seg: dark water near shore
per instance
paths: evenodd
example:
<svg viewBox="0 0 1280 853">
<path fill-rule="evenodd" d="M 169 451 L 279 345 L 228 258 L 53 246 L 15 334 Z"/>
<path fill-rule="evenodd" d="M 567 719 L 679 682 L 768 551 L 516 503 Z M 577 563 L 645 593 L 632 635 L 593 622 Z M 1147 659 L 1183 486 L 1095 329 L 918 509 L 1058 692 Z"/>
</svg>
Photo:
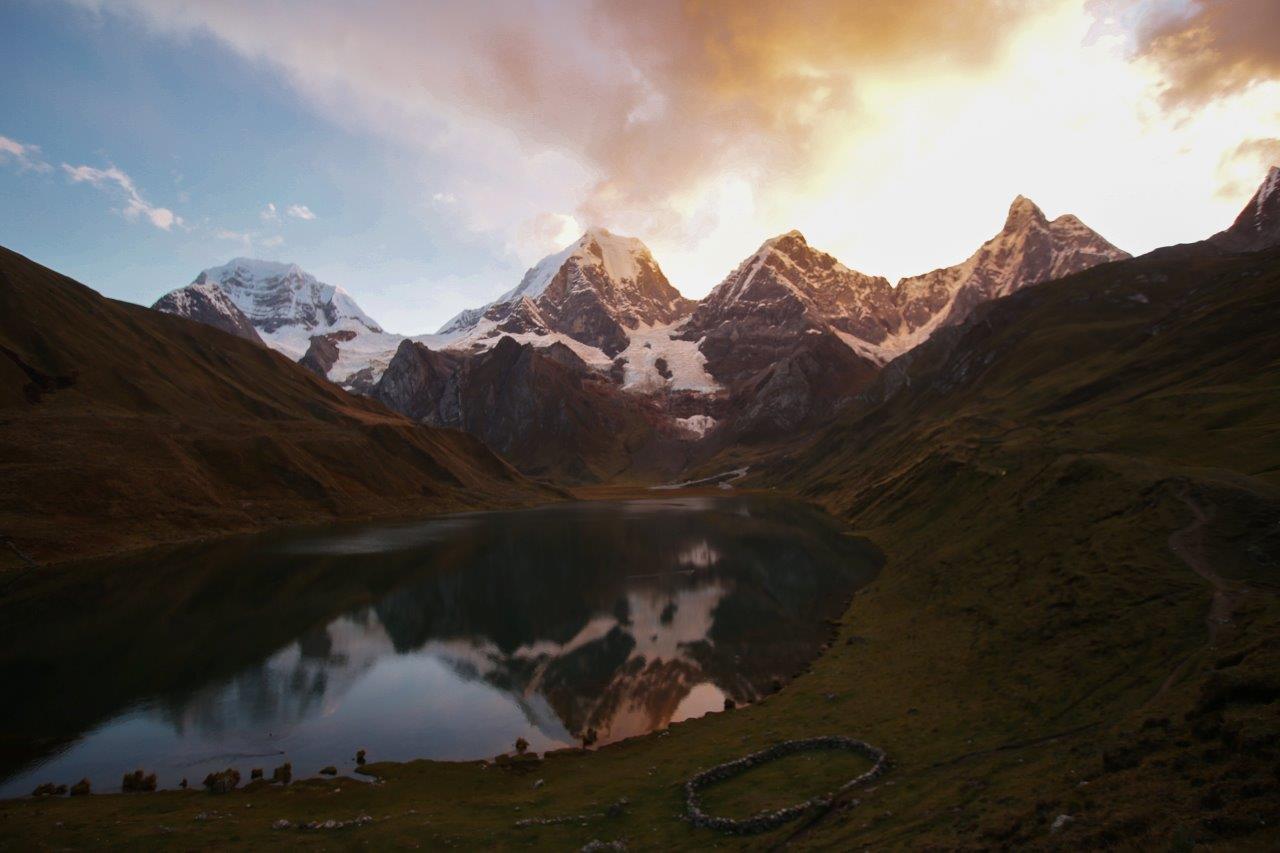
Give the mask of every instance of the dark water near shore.
<svg viewBox="0 0 1280 853">
<path fill-rule="evenodd" d="M 350 773 L 356 749 L 367 749 L 370 760 L 475 759 L 507 752 L 521 736 L 537 751 L 576 744 L 591 729 L 601 745 L 761 696 L 815 657 L 850 595 L 873 577 L 880 560 L 870 545 L 844 535 L 835 521 L 801 504 L 761 497 L 673 498 L 573 504 L 523 511 L 450 516 L 412 523 L 351 525 L 246 537 L 27 577 L 0 603 L 0 677 L 10 690 L 0 709 L 0 796 L 27 795 L 40 782 L 71 783 L 88 776 L 96 792 L 118 790 L 123 773 L 138 767 L 158 773 L 161 787 L 173 787 L 185 776 L 196 786 L 211 769 L 272 767 L 290 760 L 299 778 L 332 764 Z"/>
</svg>

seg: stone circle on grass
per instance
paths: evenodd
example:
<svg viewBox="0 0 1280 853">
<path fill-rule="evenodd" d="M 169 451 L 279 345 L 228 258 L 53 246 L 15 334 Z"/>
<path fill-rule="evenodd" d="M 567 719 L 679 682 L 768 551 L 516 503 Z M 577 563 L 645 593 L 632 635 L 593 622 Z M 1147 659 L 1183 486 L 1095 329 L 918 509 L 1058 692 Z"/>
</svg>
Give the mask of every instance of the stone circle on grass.
<svg viewBox="0 0 1280 853">
<path fill-rule="evenodd" d="M 693 825 L 735 834 L 752 834 L 770 830 L 799 817 L 811 809 L 830 805 L 839 794 L 877 779 L 888 769 L 888 759 L 884 750 L 853 738 L 842 736 L 823 736 L 785 741 L 757 752 L 700 772 L 685 783 L 687 817 Z M 701 807 L 698 791 L 713 784 L 736 776 L 764 763 L 802 751 L 843 749 L 859 754 L 874 762 L 871 769 L 845 783 L 834 791 L 778 810 L 765 810 L 747 818 L 737 819 L 708 815 Z"/>
</svg>

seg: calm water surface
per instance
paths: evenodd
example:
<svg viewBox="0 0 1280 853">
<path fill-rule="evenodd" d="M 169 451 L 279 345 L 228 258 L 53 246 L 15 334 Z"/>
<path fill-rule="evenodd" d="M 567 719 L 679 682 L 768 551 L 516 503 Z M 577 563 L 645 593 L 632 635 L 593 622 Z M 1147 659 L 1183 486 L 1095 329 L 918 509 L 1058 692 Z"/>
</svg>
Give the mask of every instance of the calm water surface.
<svg viewBox="0 0 1280 853">
<path fill-rule="evenodd" d="M 832 519 L 796 503 L 760 497 L 672 498 L 639 501 L 584 503 L 522 511 L 451 516 L 417 522 L 293 530 L 183 548 L 134 560 L 102 562 L 28 581 L 9 594 L 0 635 L 0 678 L 13 688 L 0 712 L 0 796 L 26 795 L 40 782 L 91 779 L 95 791 L 117 790 L 124 772 L 139 767 L 158 773 L 161 786 L 173 787 L 185 776 L 196 786 L 211 769 L 273 767 L 288 760 L 303 778 L 331 764 L 348 773 L 360 748 L 373 760 L 484 758 L 508 751 L 521 736 L 537 751 L 577 744 L 592 729 L 601 745 L 758 697 L 813 658 L 851 593 L 872 578 L 880 561 L 873 547 L 846 536 Z"/>
</svg>

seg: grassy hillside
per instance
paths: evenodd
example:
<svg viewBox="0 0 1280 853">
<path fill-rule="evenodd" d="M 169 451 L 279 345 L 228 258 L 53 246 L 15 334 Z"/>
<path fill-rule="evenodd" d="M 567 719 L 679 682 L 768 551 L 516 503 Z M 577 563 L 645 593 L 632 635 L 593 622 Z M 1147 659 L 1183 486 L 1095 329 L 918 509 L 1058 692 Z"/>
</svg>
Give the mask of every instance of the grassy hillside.
<svg viewBox="0 0 1280 853">
<path fill-rule="evenodd" d="M 887 373 L 845 421 L 768 471 L 765 480 L 823 504 L 880 543 L 890 560 L 881 581 L 850 613 L 872 641 L 847 664 L 876 695 L 850 709 L 868 722 L 883 719 L 913 741 L 898 771 L 899 803 L 877 839 L 960 846 L 1054 841 L 1065 845 L 1275 841 L 1280 787 L 1280 344 L 1280 251 L 1235 257 L 1194 245 L 1112 264 L 993 303 L 972 324 L 933 341 Z M 861 840 L 866 816 L 854 811 L 816 826 L 813 841 L 843 845 Z M 1052 837 L 1048 828 L 1059 813 L 1074 816 Z"/>
<path fill-rule="evenodd" d="M 624 840 L 630 850 L 684 847 L 961 848 L 1275 849 L 1280 792 L 1280 528 L 1280 252 L 1230 258 L 1206 247 L 1185 247 L 1099 268 L 1001 300 L 891 369 L 841 423 L 757 470 L 757 483 L 822 503 L 881 546 L 889 560 L 876 581 L 854 598 L 827 653 L 768 700 L 601 750 L 509 766 L 422 762 L 371 767 L 385 785 L 310 781 L 284 789 L 259 786 L 222 797 L 193 792 L 0 803 L 0 845 L 217 847 L 235 843 L 336 847 L 577 848 L 591 840 Z M 883 781 L 807 818 L 760 837 L 732 838 L 683 823 L 680 784 L 696 771 L 790 737 L 849 734 L 887 749 L 895 765 Z M 862 768 L 795 758 L 708 789 L 706 804 L 730 815 L 801 800 Z M 350 820 L 363 813 L 371 823 L 335 831 L 272 830 L 273 821 Z M 550 825 L 521 825 L 528 818 L 559 819 Z"/>
<path fill-rule="evenodd" d="M 418 426 L 367 399 L 354 397 L 268 349 L 201 324 L 112 300 L 7 250 L 0 249 L 0 538 L 0 569 L 24 565 L 23 555 L 40 562 L 271 524 L 370 514 L 417 513 L 530 500 L 548 496 L 468 435 Z"/>
</svg>

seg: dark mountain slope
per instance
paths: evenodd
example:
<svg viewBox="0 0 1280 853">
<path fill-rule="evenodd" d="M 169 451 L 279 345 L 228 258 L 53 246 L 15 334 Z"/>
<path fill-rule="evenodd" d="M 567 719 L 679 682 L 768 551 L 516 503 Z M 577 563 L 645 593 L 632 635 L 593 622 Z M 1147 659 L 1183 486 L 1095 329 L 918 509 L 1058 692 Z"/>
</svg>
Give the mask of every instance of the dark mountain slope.
<svg viewBox="0 0 1280 853">
<path fill-rule="evenodd" d="M 0 533 L 37 560 L 64 558 L 178 538 L 284 522 L 376 513 L 414 513 L 534 499 L 545 495 L 470 436 L 418 426 L 370 400 L 352 396 L 266 348 L 202 324 L 112 300 L 9 251 L 0 249 Z M 0 560 L 13 564 L 16 556 L 6 547 Z"/>
<path fill-rule="evenodd" d="M 1280 244 L 1280 166 L 1272 166 L 1263 182 L 1230 227 L 1210 238 L 1210 242 L 1229 251 L 1255 251 Z"/>
<path fill-rule="evenodd" d="M 526 473 L 580 483 L 672 476 L 687 462 L 690 436 L 683 435 L 654 401 L 622 392 L 560 342 L 541 349 L 504 336 L 490 349 L 468 354 L 433 351 L 421 344 L 405 340 L 371 394 L 392 409 L 429 425 L 459 428 L 479 438 Z"/>
<path fill-rule="evenodd" d="M 896 757 L 897 787 L 848 812 L 835 812 L 804 835 L 816 847 L 892 846 L 909 837 L 912 847 L 1145 847 L 1203 843 L 1265 847 L 1275 842 L 1280 764 L 1280 370 L 1280 249 L 1232 256 L 1207 243 L 1171 248 L 1087 271 L 989 303 L 890 366 L 832 428 L 769 466 L 760 479 L 819 502 L 871 536 L 889 554 L 887 569 L 847 615 L 868 651 L 844 651 L 815 666 L 813 690 L 840 694 L 839 716 Z M 896 816 L 865 827 L 865 809 Z"/>
</svg>

